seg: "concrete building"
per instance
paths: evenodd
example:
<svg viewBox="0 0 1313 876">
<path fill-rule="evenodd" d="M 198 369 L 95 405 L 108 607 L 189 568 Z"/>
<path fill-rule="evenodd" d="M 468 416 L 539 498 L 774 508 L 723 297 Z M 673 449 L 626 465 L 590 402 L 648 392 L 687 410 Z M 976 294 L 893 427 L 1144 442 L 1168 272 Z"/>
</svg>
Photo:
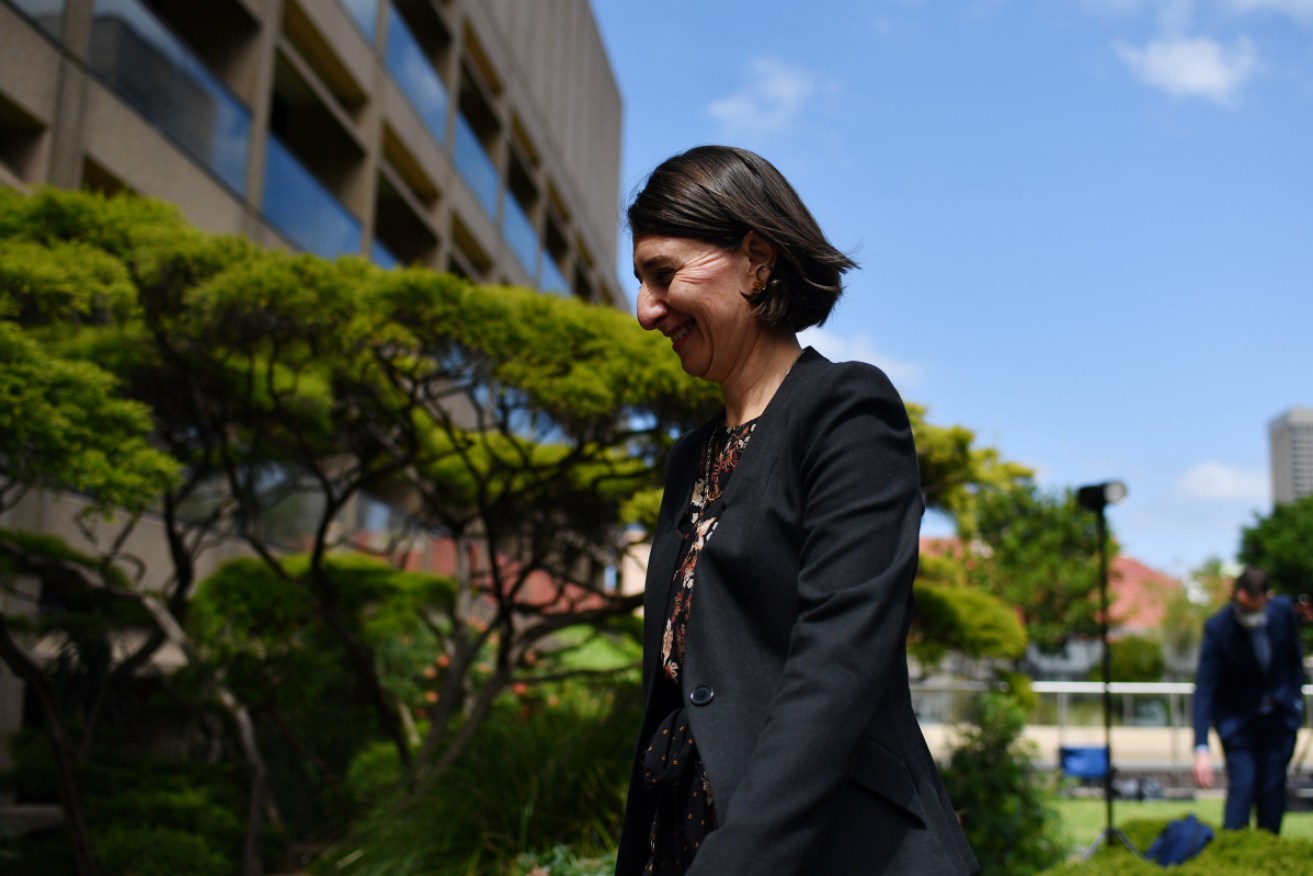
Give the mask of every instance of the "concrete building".
<svg viewBox="0 0 1313 876">
<path fill-rule="evenodd" d="M 1287 504 L 1309 495 L 1313 495 L 1313 408 L 1292 408 L 1270 422 L 1269 431 L 1271 466 L 1274 504 Z"/>
<path fill-rule="evenodd" d="M 246 235 L 261 244 L 325 255 L 360 254 L 384 266 L 416 264 L 456 273 L 480 282 L 522 285 L 628 308 L 616 280 L 621 100 L 588 0 L 0 0 L 0 185 L 24 189 L 41 184 L 114 192 L 127 190 L 173 202 L 192 223 L 208 231 Z M 87 502 L 74 494 L 35 492 L 0 517 L 0 526 L 55 534 L 77 549 L 94 550 L 74 521 Z M 4 739 L 23 724 L 23 687 L 0 664 L 0 770 L 9 765 Z M 148 560 L 166 549 L 162 527 L 150 518 L 142 519 L 125 551 Z M 10 616 L 35 615 L 40 593 L 21 580 L 0 595 L 0 611 Z M 244 548 L 226 542 L 207 550 L 196 569 L 202 577 Z M 365 527 L 390 509 L 364 499 L 353 511 Z M 155 659 L 167 667 L 184 659 L 166 646 Z M 149 561 L 142 586 L 162 586 Z"/>
<path fill-rule="evenodd" d="M 356 252 L 384 265 L 419 264 L 489 282 L 525 285 L 628 306 L 616 282 L 621 97 L 587 0 L 100 0 L 0 0 L 0 184 L 23 187 L 41 183 L 109 191 L 127 189 L 173 202 L 199 227 L 329 257 Z"/>
</svg>

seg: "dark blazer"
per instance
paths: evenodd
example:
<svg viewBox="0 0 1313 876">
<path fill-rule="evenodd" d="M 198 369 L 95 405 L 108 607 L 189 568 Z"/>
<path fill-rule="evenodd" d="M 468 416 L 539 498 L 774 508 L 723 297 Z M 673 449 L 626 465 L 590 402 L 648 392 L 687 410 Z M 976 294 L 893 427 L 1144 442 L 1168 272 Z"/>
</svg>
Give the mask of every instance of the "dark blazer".
<svg viewBox="0 0 1313 876">
<path fill-rule="evenodd" d="M 809 347 L 793 368 L 760 418 L 723 497 L 718 527 L 699 557 L 683 667 L 685 708 L 713 790 L 719 827 L 706 838 L 689 872 L 691 876 L 899 874 L 969 874 L 977 868 L 911 708 L 905 651 L 923 505 L 911 429 L 902 402 L 882 371 L 861 363 L 832 364 Z M 671 451 L 646 581 L 644 687 L 647 706 L 638 741 L 643 748 L 665 711 L 653 706 L 653 683 L 680 538 L 676 525 L 687 511 L 699 455 L 713 423 L 685 435 Z M 636 758 L 616 870 L 624 876 L 641 872 L 647 857 L 655 795 L 641 784 Z"/>
<path fill-rule="evenodd" d="M 1294 733 L 1302 726 L 1304 708 L 1301 688 L 1304 682 L 1302 655 L 1294 609 L 1288 598 L 1279 596 L 1271 599 L 1265 608 L 1272 659 L 1267 673 L 1263 672 L 1254 651 L 1250 633 L 1239 624 L 1229 604 L 1209 618 L 1205 625 L 1193 696 L 1193 714 L 1196 746 L 1207 745 L 1210 722 L 1225 747 L 1258 712 L 1264 695 L 1269 696 L 1282 722 Z"/>
</svg>

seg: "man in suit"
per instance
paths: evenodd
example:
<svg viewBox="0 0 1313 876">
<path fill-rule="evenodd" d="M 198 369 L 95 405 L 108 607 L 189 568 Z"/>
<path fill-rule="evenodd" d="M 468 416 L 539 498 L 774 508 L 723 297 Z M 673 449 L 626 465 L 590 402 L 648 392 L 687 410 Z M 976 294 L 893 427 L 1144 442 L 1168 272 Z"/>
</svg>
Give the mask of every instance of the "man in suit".
<svg viewBox="0 0 1313 876">
<path fill-rule="evenodd" d="M 1238 829 L 1249 826 L 1251 810 L 1257 809 L 1257 826 L 1278 834 L 1286 801 L 1286 771 L 1303 718 L 1303 665 L 1295 606 L 1287 597 L 1273 597 L 1268 586 L 1268 576 L 1259 569 L 1246 568 L 1235 581 L 1232 602 L 1206 621 L 1193 702 L 1195 741 L 1194 777 L 1201 788 L 1212 787 L 1213 775 L 1208 745 L 1209 724 L 1215 728 L 1222 745 L 1228 782 L 1223 828 Z"/>
</svg>

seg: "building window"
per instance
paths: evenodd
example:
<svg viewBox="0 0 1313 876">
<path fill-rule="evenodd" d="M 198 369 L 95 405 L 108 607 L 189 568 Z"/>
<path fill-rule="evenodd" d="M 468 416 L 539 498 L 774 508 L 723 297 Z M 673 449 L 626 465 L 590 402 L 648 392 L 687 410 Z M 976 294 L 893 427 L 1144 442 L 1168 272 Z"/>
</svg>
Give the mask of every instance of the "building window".
<svg viewBox="0 0 1313 876">
<path fill-rule="evenodd" d="M 549 251 L 543 250 L 543 267 L 540 287 L 542 291 L 567 296 L 571 295 L 569 284 Z"/>
<path fill-rule="evenodd" d="M 386 270 L 391 270 L 400 266 L 396 258 L 386 246 L 376 238 L 371 247 L 370 258 L 376 265 Z"/>
<path fill-rule="evenodd" d="M 378 6 L 378 0 L 338 0 L 369 43 L 373 43 L 376 38 L 376 29 Z"/>
<path fill-rule="evenodd" d="M 389 72 L 435 140 L 440 144 L 445 142 L 445 129 L 448 99 L 448 93 L 430 57 L 396 8 L 392 6 L 389 10 L 386 62 Z"/>
<path fill-rule="evenodd" d="M 39 176 L 43 152 L 43 146 L 47 138 L 45 126 L 37 119 L 4 96 L 0 94 L 0 163 L 21 180 L 34 180 Z"/>
<path fill-rule="evenodd" d="M 422 218 L 419 206 L 396 174 L 389 167 L 377 175 L 374 227 L 375 246 L 382 245 L 390 256 L 393 264 L 428 264 L 436 251 L 437 238 L 430 226 Z M 384 264 L 384 260 L 374 257 L 377 263 Z"/>
<path fill-rule="evenodd" d="M 244 193 L 250 129 L 249 113 L 174 34 L 138 0 L 97 0 L 94 11 L 89 59 L 92 69 L 127 102 L 237 193 Z"/>
<path fill-rule="evenodd" d="M 561 267 L 562 263 L 568 265 L 568 243 L 553 212 L 549 210 L 545 227 L 544 244 L 542 255 L 542 276 L 540 284 L 541 290 L 567 296 L 571 295 L 571 287 Z"/>
<path fill-rule="evenodd" d="M 359 253 L 361 244 L 360 224 L 271 132 L 268 138 L 262 211 L 266 218 L 298 248 L 325 258 L 332 258 L 345 253 Z"/>
<path fill-rule="evenodd" d="M 495 221 L 497 216 L 500 182 L 497 170 L 479 137 L 463 113 L 458 113 L 456 121 L 456 134 L 454 146 L 454 161 L 459 172 L 489 217 Z"/>
<path fill-rule="evenodd" d="M 65 5 L 65 0 L 10 0 L 11 3 L 57 41 L 61 39 L 61 32 Z"/>
</svg>

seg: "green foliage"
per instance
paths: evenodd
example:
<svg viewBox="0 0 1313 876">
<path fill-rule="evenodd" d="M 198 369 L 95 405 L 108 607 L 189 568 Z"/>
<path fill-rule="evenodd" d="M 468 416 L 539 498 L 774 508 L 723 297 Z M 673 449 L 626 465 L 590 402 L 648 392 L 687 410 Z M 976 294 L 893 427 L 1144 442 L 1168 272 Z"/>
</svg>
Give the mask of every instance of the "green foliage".
<svg viewBox="0 0 1313 876">
<path fill-rule="evenodd" d="M 172 483 L 178 467 L 168 456 L 153 449 L 147 440 L 150 430 L 149 412 L 142 405 L 115 396 L 115 379 L 92 364 L 65 360 L 51 355 L 14 323 L 0 321 L 0 455 L 6 466 L 0 478 L 0 501 L 8 486 L 52 483 L 94 496 L 98 509 L 123 508 L 140 509 Z"/>
<path fill-rule="evenodd" d="M 1277 505 L 1267 517 L 1257 515 L 1254 523 L 1242 530 L 1239 560 L 1244 564 L 1258 567 L 1268 573 L 1274 590 L 1291 596 L 1303 593 L 1313 594 L 1313 557 L 1308 546 L 1313 543 L 1313 496 L 1306 496 L 1292 503 Z"/>
<path fill-rule="evenodd" d="M 1222 559 L 1211 557 L 1189 575 L 1193 583 L 1202 594 L 1202 601 L 1192 600 L 1190 588 L 1185 587 L 1173 589 L 1166 598 L 1164 615 L 1160 626 L 1164 652 L 1177 667 L 1192 659 L 1202 638 L 1203 627 L 1207 618 L 1230 599 L 1231 579 L 1226 573 Z"/>
<path fill-rule="evenodd" d="M 1248 876 L 1261 873 L 1265 876 L 1313 876 L 1313 841 L 1278 837 L 1262 830 L 1219 831 L 1216 825 L 1211 825 L 1216 833 L 1215 839 L 1195 859 L 1169 869 L 1180 876 Z M 1136 859 L 1122 847 L 1115 845 L 1100 848 L 1092 860 L 1067 863 L 1046 871 L 1043 876 L 1146 876 L 1164 871 L 1156 864 Z M 1170 819 L 1130 819 L 1119 826 L 1138 848 L 1146 851 Z"/>
<path fill-rule="evenodd" d="M 285 803 L 286 815 L 298 829 L 341 828 L 355 807 L 343 794 L 342 783 L 352 757 L 377 736 L 377 725 L 368 703 L 333 634 L 314 607 L 313 588 L 304 580 L 310 573 L 310 558 L 299 554 L 283 559 L 285 578 L 260 559 L 243 558 L 226 563 L 198 586 L 187 621 L 202 660 L 223 671 L 230 688 L 251 709 L 269 763 L 276 796 Z M 434 681 L 423 676 L 441 650 L 432 630 L 423 620 L 422 611 L 452 607 L 452 581 L 447 577 L 398 571 L 379 561 L 359 555 L 343 554 L 326 557 L 325 572 L 343 611 L 359 636 L 374 648 L 380 678 L 406 708 L 422 710 Z"/>
<path fill-rule="evenodd" d="M 312 588 L 303 580 L 312 574 L 310 556 L 302 554 L 284 557 L 280 564 L 282 575 L 261 559 L 246 557 L 226 562 L 198 586 L 189 620 L 199 645 L 215 649 L 214 658 L 226 662 L 235 651 L 257 650 L 264 654 L 281 647 L 296 649 L 294 633 L 305 626 L 319 622 L 312 603 Z M 334 595 L 372 640 L 380 641 L 393 636 L 415 633 L 417 612 L 427 608 L 449 614 L 454 608 L 454 582 L 446 576 L 400 571 L 375 558 L 342 552 L 324 558 L 324 576 L 334 584 Z"/>
<path fill-rule="evenodd" d="M 956 651 L 973 658 L 992 657 L 1011 660 L 1020 658 L 1025 652 L 1027 637 L 1015 611 L 993 595 L 971 587 L 936 585 L 918 578 L 915 587 L 915 613 L 908 640 L 908 651 L 925 667 L 933 667 L 950 651 Z"/>
<path fill-rule="evenodd" d="M 99 315 L 124 317 L 135 304 L 132 285 L 123 264 L 103 251 L 79 241 L 55 243 L 49 246 L 17 239 L 0 240 L 0 315 L 18 319 L 25 325 L 43 325 Z"/>
<path fill-rule="evenodd" d="M 1031 764 L 1033 754 L 1020 739 L 1025 721 L 1023 708 L 1009 695 L 990 693 L 979 698 L 976 722 L 963 735 L 942 775 L 952 803 L 963 813 L 963 826 L 985 876 L 1027 876 L 1041 871 L 1060 860 L 1064 851 L 1055 829 L 1056 815 L 1049 806 L 1043 778 Z"/>
<path fill-rule="evenodd" d="M 563 685 L 533 687 L 519 695 L 504 695 L 464 758 L 420 799 L 406 801 L 387 790 L 396 773 L 395 753 L 382 746 L 363 752 L 350 773 L 353 792 L 362 798 L 379 801 L 335 851 L 316 866 L 316 872 L 361 876 L 448 873 L 502 873 L 523 850 L 548 849 L 567 843 L 579 857 L 610 851 L 618 833 L 641 698 L 635 685 L 595 688 L 573 681 Z"/>
<path fill-rule="evenodd" d="M 581 856 L 567 846 L 558 846 L 539 854 L 527 853 L 516 858 L 508 872 L 512 876 L 611 876 L 615 871 L 616 857 L 614 852 L 599 856 Z"/>
<path fill-rule="evenodd" d="M 1141 636 L 1127 635 L 1110 642 L 1110 672 L 1112 681 L 1127 682 L 1156 682 L 1162 680 L 1166 667 L 1162 646 L 1155 640 Z M 1102 680 L 1101 665 L 1091 668 L 1089 675 L 1090 680 Z"/>
<path fill-rule="evenodd" d="M 75 241 L 103 250 L 123 260 L 158 237 L 172 238 L 190 231 L 174 206 L 156 200 L 131 197 L 106 197 L 92 192 L 39 188 L 30 195 L 7 189 L 0 189 L 0 239 L 35 241 L 47 245 Z"/>
<path fill-rule="evenodd" d="M 975 434 L 963 426 L 935 426 L 926 421 L 926 407 L 909 402 L 907 406 L 917 449 L 923 492 L 928 507 L 943 511 L 954 517 L 960 534 L 969 539 L 975 531 L 977 495 L 988 490 L 1007 490 L 1024 483 L 1031 475 L 1031 471 L 1022 465 L 1002 459 L 994 448 L 974 446 Z"/>
<path fill-rule="evenodd" d="M 30 571 L 33 566 L 45 563 L 58 564 L 79 570 L 89 576 L 98 578 L 112 589 L 126 589 L 129 585 L 128 579 L 121 569 L 108 564 L 102 560 L 72 548 L 62 538 L 43 534 L 4 529 L 0 529 L 0 571 L 20 574 Z"/>
<path fill-rule="evenodd" d="M 1098 542 L 1095 516 L 1078 506 L 1071 491 L 1056 494 L 1043 492 L 1031 482 L 1013 489 L 981 491 L 976 504 L 978 536 L 987 549 L 973 555 L 967 570 L 970 581 L 1018 609 L 1030 640 L 1045 651 L 1060 651 L 1069 639 L 1098 634 Z M 1110 554 L 1115 553 L 1115 544 L 1108 545 Z"/>
<path fill-rule="evenodd" d="M 230 876 L 236 867 L 233 860 L 214 851 L 201 837 L 179 830 L 147 824 L 119 825 L 97 833 L 97 855 L 107 873 L 116 876 L 174 876 L 180 872 L 197 876 Z"/>
<path fill-rule="evenodd" d="M 244 835 L 245 787 L 232 770 L 224 766 L 159 760 L 123 755 L 121 745 L 117 751 L 98 750 L 93 763 L 82 771 L 96 856 L 105 874 L 152 876 L 180 873 L 227 876 L 237 871 Z M 0 846 L 5 874 L 39 876 L 72 871 L 73 863 L 61 829 L 25 835 Z M 54 763 L 48 743 L 31 730 L 17 736 L 11 748 L 15 766 L 9 782 L 26 800 L 56 800 Z M 279 836 L 266 834 L 266 865 L 275 866 L 284 851 Z"/>
</svg>

